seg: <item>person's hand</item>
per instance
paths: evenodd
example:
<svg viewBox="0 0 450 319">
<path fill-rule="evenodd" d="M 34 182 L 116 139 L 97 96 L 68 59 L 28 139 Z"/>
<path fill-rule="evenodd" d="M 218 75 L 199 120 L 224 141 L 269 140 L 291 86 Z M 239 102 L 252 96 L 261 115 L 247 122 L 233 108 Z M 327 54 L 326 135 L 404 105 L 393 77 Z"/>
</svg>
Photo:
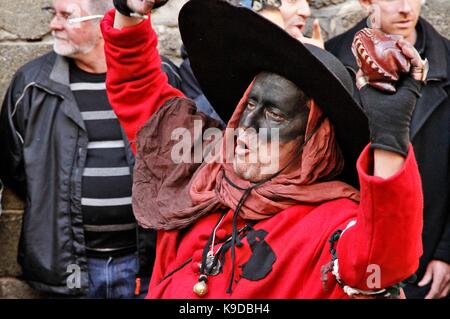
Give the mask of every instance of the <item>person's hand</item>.
<svg viewBox="0 0 450 319">
<path fill-rule="evenodd" d="M 417 285 L 421 287 L 428 285 L 432 281 L 431 289 L 426 296 L 425 299 L 430 299 L 445 298 L 448 294 L 450 290 L 450 264 L 443 261 L 437 260 L 432 260 L 428 265 L 425 273 L 423 278 Z"/>
<path fill-rule="evenodd" d="M 398 47 L 402 50 L 403 55 L 410 61 L 411 65 L 410 72 L 410 76 L 414 79 L 420 81 L 424 81 L 427 75 L 428 69 L 428 63 L 426 60 L 422 60 L 420 55 L 413 45 L 404 39 L 400 39 L 397 43 Z M 358 89 L 360 89 L 367 84 L 367 79 L 360 69 L 356 76 L 356 84 Z"/>
<path fill-rule="evenodd" d="M 410 74 L 412 78 L 419 81 L 425 81 L 428 66 L 426 60 L 422 60 L 420 55 L 413 45 L 404 39 L 402 39 L 397 42 L 398 47 L 402 50 L 402 53 L 410 60 L 411 66 Z"/>
<path fill-rule="evenodd" d="M 113 0 L 114 5 L 117 14 L 115 15 L 114 24 L 114 28 L 121 30 L 122 28 L 136 25 L 142 22 L 142 20 L 148 18 L 147 16 L 151 11 L 154 5 L 156 0 Z"/>
<path fill-rule="evenodd" d="M 295 38 L 303 43 L 307 43 L 321 48 L 324 49 L 324 41 L 322 35 L 320 24 L 318 19 L 315 19 L 313 23 L 312 37 L 310 38 L 307 37 L 302 34 L 301 35 Z"/>
<path fill-rule="evenodd" d="M 360 91 L 361 100 L 369 121 L 369 125 L 371 137 L 372 148 L 398 153 L 405 157 L 407 155 L 410 142 L 409 129 L 413 111 L 423 85 L 423 72 L 426 72 L 426 65 L 415 48 L 405 40 L 399 40 L 398 45 L 401 49 L 403 53 L 411 61 L 411 70 L 410 75 L 404 75 L 398 83 L 397 92 L 393 94 L 384 93 L 370 86 L 361 70 L 359 70 L 356 76 L 356 80 L 357 86 Z"/>
<path fill-rule="evenodd" d="M 128 7 L 131 11 L 142 15 L 146 15 L 150 13 L 155 4 L 155 0 L 123 0 L 121 1 L 126 1 L 126 3 Z"/>
<path fill-rule="evenodd" d="M 393 94 L 386 93 L 376 89 L 368 85 L 363 85 L 360 90 L 361 101 L 365 112 L 368 117 L 371 141 L 371 148 L 378 149 L 390 152 L 394 152 L 406 157 L 408 152 L 410 141 L 410 124 L 413 112 L 422 87 L 422 82 L 415 80 L 409 76 L 405 76 L 400 81 L 398 85 L 397 92 Z M 361 78 L 363 76 L 359 70 L 357 77 Z"/>
</svg>

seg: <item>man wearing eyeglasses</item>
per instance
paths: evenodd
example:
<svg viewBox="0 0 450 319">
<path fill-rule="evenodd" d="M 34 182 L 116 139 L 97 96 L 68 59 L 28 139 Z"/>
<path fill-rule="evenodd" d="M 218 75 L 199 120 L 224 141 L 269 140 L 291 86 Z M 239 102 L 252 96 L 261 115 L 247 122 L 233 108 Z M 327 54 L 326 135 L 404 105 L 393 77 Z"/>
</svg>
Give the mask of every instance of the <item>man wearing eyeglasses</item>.
<svg viewBox="0 0 450 319">
<path fill-rule="evenodd" d="M 2 107 L 0 121 L 0 178 L 25 199 L 26 204 L 18 258 L 23 270 L 24 279 L 34 288 L 51 294 L 77 296 L 92 298 L 129 298 L 146 294 L 147 283 L 153 260 L 154 234 L 137 227 L 131 205 L 132 171 L 135 160 L 129 144 L 109 103 L 105 89 L 106 69 L 103 40 L 99 25 L 102 17 L 112 6 L 112 0 L 54 0 L 51 6 L 45 7 L 43 11 L 51 16 L 50 27 L 54 40 L 53 51 L 28 63 L 17 72 L 9 88 Z M 174 67 L 163 60 L 163 68 Z M 177 75 L 169 74 L 169 80 Z"/>
<path fill-rule="evenodd" d="M 424 19 L 420 17 L 422 0 L 360 0 L 361 5 L 370 15 L 350 30 L 326 43 L 326 48 L 341 60 L 354 77 L 358 68 L 354 57 L 351 52 L 351 47 L 354 36 L 357 31 L 368 26 L 380 29 L 384 32 L 390 34 L 400 35 L 416 47 L 423 59 L 427 58 L 429 62 L 429 70 L 426 84 L 422 90 L 422 94 L 416 106 L 411 124 L 411 136 L 422 179 L 424 198 L 424 218 L 423 245 L 424 251 L 417 274 L 418 279 L 416 283 L 408 285 L 405 289 L 406 297 L 411 298 L 443 298 L 449 295 L 450 287 L 450 170 L 450 138 L 449 134 L 450 112 L 450 41 L 441 35 Z"/>
</svg>

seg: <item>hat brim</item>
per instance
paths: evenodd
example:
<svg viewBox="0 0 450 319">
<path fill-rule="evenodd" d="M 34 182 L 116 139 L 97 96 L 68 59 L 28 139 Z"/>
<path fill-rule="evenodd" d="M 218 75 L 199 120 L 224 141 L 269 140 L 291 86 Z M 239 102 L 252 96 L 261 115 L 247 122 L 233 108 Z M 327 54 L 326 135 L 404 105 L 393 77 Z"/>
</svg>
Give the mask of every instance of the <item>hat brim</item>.
<svg viewBox="0 0 450 319">
<path fill-rule="evenodd" d="M 359 185 L 355 168 L 357 158 L 369 140 L 368 121 L 363 111 L 352 95 L 352 86 L 350 76 L 340 61 L 329 53 L 321 49 L 301 43 L 275 24 L 247 8 L 234 6 L 220 0 L 192 0 L 184 5 L 179 16 L 179 25 L 181 36 L 189 57 L 192 69 L 205 95 L 225 122 L 230 119 L 240 99 L 256 75 L 263 71 L 275 73 L 284 77 L 293 82 L 317 103 L 333 124 L 339 144 L 344 156 L 346 164 L 341 178 L 353 185 Z"/>
</svg>

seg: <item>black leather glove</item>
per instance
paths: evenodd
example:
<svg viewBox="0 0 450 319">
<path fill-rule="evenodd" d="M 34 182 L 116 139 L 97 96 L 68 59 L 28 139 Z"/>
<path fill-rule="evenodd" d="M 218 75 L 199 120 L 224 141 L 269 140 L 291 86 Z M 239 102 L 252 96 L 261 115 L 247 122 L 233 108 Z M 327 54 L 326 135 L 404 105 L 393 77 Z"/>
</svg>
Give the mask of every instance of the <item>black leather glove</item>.
<svg viewBox="0 0 450 319">
<path fill-rule="evenodd" d="M 123 15 L 127 16 L 129 17 L 133 11 L 130 10 L 127 4 L 127 0 L 113 0 L 113 2 L 115 9 Z"/>
<path fill-rule="evenodd" d="M 413 79 L 409 76 L 405 76 L 399 83 L 396 93 L 392 94 L 384 93 L 367 85 L 361 88 L 360 93 L 361 99 L 364 109 L 369 121 L 369 126 L 371 138 L 371 147 L 377 149 L 381 149 L 398 153 L 406 157 L 407 155 L 410 142 L 410 124 L 413 112 L 423 84 L 419 81 Z"/>
<path fill-rule="evenodd" d="M 116 10 L 122 14 L 126 16 L 131 16 L 131 13 L 133 13 L 132 9 L 131 11 L 127 4 L 127 0 L 113 0 L 113 3 Z M 155 0 L 155 4 L 153 5 L 153 9 L 156 9 L 164 5 L 169 1 L 167 0 Z"/>
</svg>

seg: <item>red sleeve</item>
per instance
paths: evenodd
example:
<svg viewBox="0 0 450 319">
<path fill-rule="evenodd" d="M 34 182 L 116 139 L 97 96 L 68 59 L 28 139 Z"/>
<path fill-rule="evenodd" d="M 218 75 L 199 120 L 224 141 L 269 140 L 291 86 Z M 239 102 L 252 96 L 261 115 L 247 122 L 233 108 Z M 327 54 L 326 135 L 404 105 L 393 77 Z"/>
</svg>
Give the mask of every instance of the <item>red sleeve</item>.
<svg viewBox="0 0 450 319">
<path fill-rule="evenodd" d="M 406 279 L 415 273 L 419 264 L 419 259 L 422 254 L 422 241 L 421 237 L 423 214 L 423 200 L 420 176 L 412 147 L 411 146 L 403 167 L 397 174 L 387 179 L 370 175 L 373 165 L 373 158 L 372 151 L 367 147 L 360 156 L 357 165 L 361 188 L 361 199 L 355 225 L 345 230 L 338 242 L 337 251 L 339 274 L 344 283 L 351 287 L 363 290 L 379 290 L 396 284 Z"/>
<path fill-rule="evenodd" d="M 151 27 L 150 19 L 146 20 L 135 26 L 124 28 L 120 30 L 114 28 L 115 9 L 107 13 L 101 24 L 102 33 L 105 40 L 105 51 L 108 70 L 106 83 L 108 96 L 113 109 L 126 133 L 134 152 L 137 150 L 135 142 L 137 132 L 166 101 L 177 96 L 183 96 L 182 93 L 168 84 L 167 77 L 161 70 L 161 60 L 157 48 L 157 35 Z"/>
</svg>

